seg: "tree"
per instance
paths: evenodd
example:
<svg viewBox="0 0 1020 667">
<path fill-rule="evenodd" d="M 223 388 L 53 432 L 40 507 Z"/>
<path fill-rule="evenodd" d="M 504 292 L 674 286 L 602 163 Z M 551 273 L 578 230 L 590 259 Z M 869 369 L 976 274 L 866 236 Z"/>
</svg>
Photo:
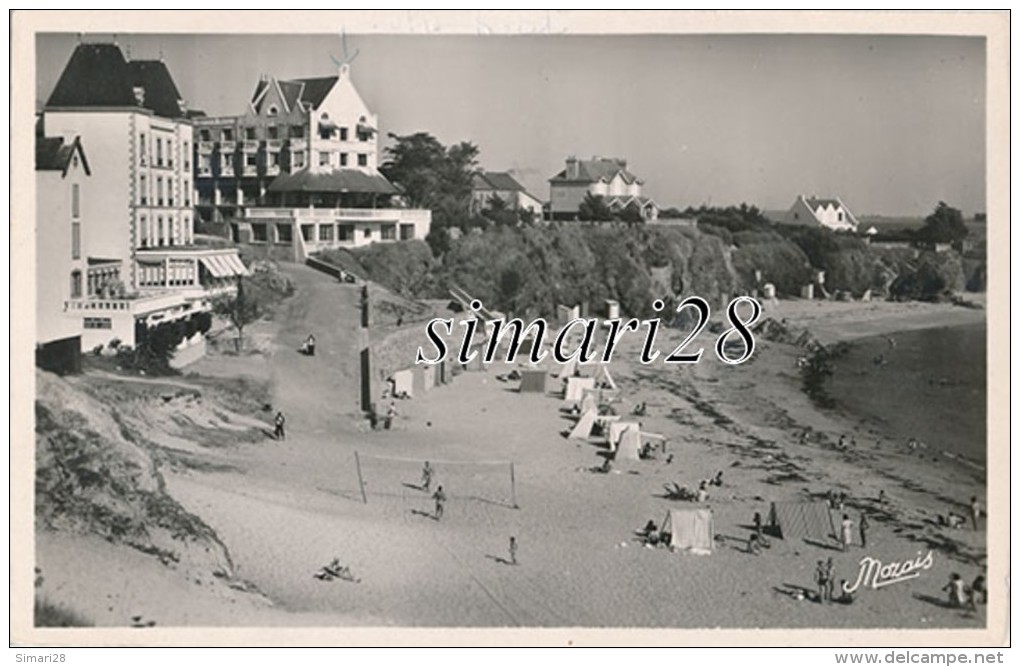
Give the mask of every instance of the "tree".
<svg viewBox="0 0 1020 667">
<path fill-rule="evenodd" d="M 385 160 L 379 169 L 385 176 L 401 186 L 408 204 L 413 207 L 431 209 L 433 216 L 432 229 L 456 227 L 466 230 L 470 214 L 472 180 L 479 148 L 469 142 L 462 142 L 446 148 L 434 137 L 427 133 L 420 132 L 403 136 L 389 134 L 394 143 L 385 149 Z M 435 234 L 429 244 L 435 253 L 446 245 L 443 234 Z"/>
<path fill-rule="evenodd" d="M 238 334 L 235 344 L 239 354 L 243 346 L 243 330 L 245 326 L 258 320 L 262 314 L 262 306 L 256 298 L 247 294 L 245 290 L 245 281 L 243 276 L 237 276 L 237 289 L 234 294 L 218 297 L 213 303 L 213 311 L 217 314 L 228 319 L 237 330 Z"/>
<path fill-rule="evenodd" d="M 964 223 L 962 214 L 958 209 L 951 207 L 941 200 L 933 213 L 926 217 L 924 225 L 918 234 L 918 239 L 931 243 L 953 243 L 961 240 L 967 236 L 968 231 Z"/>
<path fill-rule="evenodd" d="M 511 208 L 508 202 L 494 193 L 488 200 L 485 208 L 481 211 L 482 215 L 489 219 L 498 226 L 516 226 L 520 219 L 516 211 Z"/>
<path fill-rule="evenodd" d="M 613 214 L 602 196 L 588 193 L 580 205 L 578 211 L 579 216 L 582 220 L 597 221 L 608 221 L 613 219 Z"/>
</svg>

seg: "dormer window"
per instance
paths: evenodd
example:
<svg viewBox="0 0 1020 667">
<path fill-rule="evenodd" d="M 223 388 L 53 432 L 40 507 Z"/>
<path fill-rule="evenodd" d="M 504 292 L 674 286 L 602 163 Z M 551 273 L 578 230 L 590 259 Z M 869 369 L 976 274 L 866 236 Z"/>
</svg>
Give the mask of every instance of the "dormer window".
<svg viewBox="0 0 1020 667">
<path fill-rule="evenodd" d="M 139 106 L 143 106 L 145 102 L 145 89 L 140 86 L 133 87 L 133 92 L 136 102 Z"/>
</svg>

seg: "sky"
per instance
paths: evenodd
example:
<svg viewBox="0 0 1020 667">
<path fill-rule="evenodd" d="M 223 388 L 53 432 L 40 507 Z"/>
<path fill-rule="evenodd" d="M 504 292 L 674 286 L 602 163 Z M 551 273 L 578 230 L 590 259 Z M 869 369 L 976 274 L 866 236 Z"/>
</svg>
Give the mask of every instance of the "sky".
<svg viewBox="0 0 1020 667">
<path fill-rule="evenodd" d="M 446 145 L 467 140 L 479 146 L 479 166 L 492 171 L 510 170 L 538 199 L 549 199 L 548 179 L 563 169 L 566 157 L 623 157 L 661 207 L 752 203 L 766 210 L 787 210 L 798 194 L 841 198 L 856 215 L 925 216 L 942 200 L 968 214 L 985 210 L 986 41 L 979 37 L 892 35 L 492 35 L 484 36 L 347 34 L 353 82 L 378 119 L 383 136 L 427 131 Z M 114 39 L 134 59 L 164 58 L 187 104 L 214 116 L 242 114 L 261 73 L 290 78 L 332 75 L 344 50 L 338 32 L 319 35 L 120 34 Z M 38 34 L 36 44 L 36 105 L 45 101 L 80 38 L 75 34 Z M 114 41 L 112 34 L 86 34 L 85 42 Z"/>
</svg>

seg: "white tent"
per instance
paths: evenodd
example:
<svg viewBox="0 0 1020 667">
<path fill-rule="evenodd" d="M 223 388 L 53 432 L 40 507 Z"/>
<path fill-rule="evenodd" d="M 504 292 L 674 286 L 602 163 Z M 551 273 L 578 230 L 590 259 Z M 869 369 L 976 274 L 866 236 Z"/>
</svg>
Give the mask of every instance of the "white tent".
<svg viewBox="0 0 1020 667">
<path fill-rule="evenodd" d="M 609 389 L 616 390 L 617 386 L 610 373 L 608 367 L 604 364 L 600 364 L 594 376 L 596 386 L 604 387 Z"/>
<path fill-rule="evenodd" d="M 619 443 L 616 449 L 615 460 L 640 460 L 641 441 L 639 428 L 635 423 L 627 428 L 621 433 Z"/>
<path fill-rule="evenodd" d="M 413 373 L 410 369 L 399 371 L 393 374 L 392 378 L 394 385 L 393 389 L 396 396 L 401 396 L 406 394 L 407 397 L 413 397 Z"/>
<path fill-rule="evenodd" d="M 711 554 L 714 548 L 714 532 L 711 509 L 673 509 L 668 511 L 661 528 L 662 533 L 669 534 L 668 546 L 674 549 L 683 549 L 699 555 Z"/>
<path fill-rule="evenodd" d="M 596 420 L 596 414 L 594 410 L 589 410 L 582 413 L 580 419 L 571 431 L 568 437 L 572 439 L 583 439 L 589 436 Z"/>
<path fill-rule="evenodd" d="M 618 421 L 609 424 L 608 437 L 609 446 L 611 450 L 615 450 L 616 446 L 620 440 L 623 432 L 632 427 L 639 433 L 640 433 L 640 426 L 637 422 L 629 421 Z M 637 438 L 640 440 L 640 434 Z"/>
<path fill-rule="evenodd" d="M 590 378 L 569 377 L 567 380 L 567 385 L 564 397 L 566 401 L 580 401 L 583 397 L 584 390 L 594 389 L 595 378 Z"/>
</svg>

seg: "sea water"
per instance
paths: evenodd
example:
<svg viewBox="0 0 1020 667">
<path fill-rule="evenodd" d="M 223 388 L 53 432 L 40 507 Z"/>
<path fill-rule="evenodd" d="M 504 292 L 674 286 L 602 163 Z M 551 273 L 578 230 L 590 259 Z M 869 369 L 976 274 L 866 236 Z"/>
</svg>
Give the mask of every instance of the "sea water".
<svg viewBox="0 0 1020 667">
<path fill-rule="evenodd" d="M 982 464 L 986 461 L 987 421 L 987 400 L 986 325 L 971 325 L 933 328 L 896 333 L 890 337 L 880 336 L 854 340 L 850 351 L 836 362 L 836 371 L 826 390 L 840 408 L 879 425 L 895 442 L 886 441 L 886 446 L 904 445 L 913 437 L 932 450 L 949 452 Z"/>
</svg>

